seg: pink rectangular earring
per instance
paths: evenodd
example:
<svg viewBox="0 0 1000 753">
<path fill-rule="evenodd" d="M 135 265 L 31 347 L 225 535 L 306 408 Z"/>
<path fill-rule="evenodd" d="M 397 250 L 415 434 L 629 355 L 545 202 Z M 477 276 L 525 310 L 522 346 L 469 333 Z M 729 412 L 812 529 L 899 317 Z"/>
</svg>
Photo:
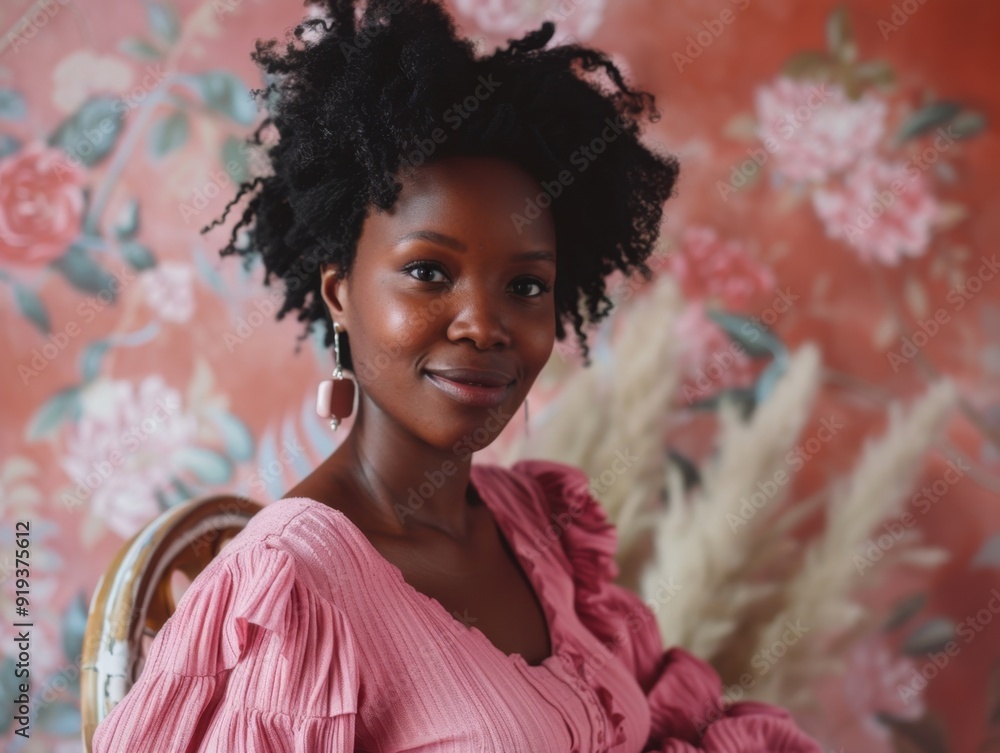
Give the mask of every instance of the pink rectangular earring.
<svg viewBox="0 0 1000 753">
<path fill-rule="evenodd" d="M 346 376 L 342 368 L 338 334 L 345 331 L 334 321 L 334 337 L 335 367 L 331 379 L 322 381 L 318 386 L 316 407 L 317 413 L 321 418 L 330 418 L 330 428 L 335 432 L 341 421 L 353 414 L 356 392 L 356 379 L 352 376 Z"/>
</svg>

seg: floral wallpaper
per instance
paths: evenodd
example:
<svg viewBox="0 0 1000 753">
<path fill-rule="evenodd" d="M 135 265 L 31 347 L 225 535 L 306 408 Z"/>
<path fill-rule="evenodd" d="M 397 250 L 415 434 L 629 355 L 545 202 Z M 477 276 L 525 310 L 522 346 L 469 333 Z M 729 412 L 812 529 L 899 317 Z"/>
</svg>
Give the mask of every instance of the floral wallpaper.
<svg viewBox="0 0 1000 753">
<path fill-rule="evenodd" d="M 559 42 L 580 40 L 609 51 L 634 83 L 655 93 L 664 118 L 648 127 L 647 137 L 682 160 L 682 180 L 664 218 L 666 253 L 655 272 L 677 278 L 686 306 L 670 335 L 681 343 L 685 381 L 676 410 L 693 421 L 671 450 L 694 467 L 711 451 L 711 431 L 694 417 L 712 413 L 722 393 L 737 397 L 751 410 L 768 395 L 792 348 L 809 340 L 821 346 L 824 363 L 823 406 L 846 416 L 844 428 L 813 454 L 800 456 L 796 492 L 801 497 L 853 462 L 865 438 L 884 424 L 888 401 L 921 394 L 932 380 L 948 374 L 960 388 L 961 401 L 908 503 L 915 527 L 946 555 L 934 569 L 894 570 L 877 592 L 891 601 L 892 620 L 851 647 L 844 664 L 815 694 L 819 713 L 801 712 L 801 722 L 829 751 L 1000 751 L 1000 295 L 996 40 L 1000 6 L 978 2 L 727 0 L 450 0 L 459 25 L 485 49 L 552 18 Z M 200 236 L 247 174 L 249 154 L 240 142 L 260 116 L 248 91 L 263 84 L 249 56 L 255 39 L 282 36 L 307 9 L 259 0 L 9 0 L 0 7 L 0 403 L 0 731 L 7 751 L 80 751 L 79 656 L 89 599 L 107 563 L 122 543 L 163 510 L 197 496 L 226 490 L 275 501 L 339 442 L 313 413 L 311 397 L 333 362 L 316 335 L 296 350 L 297 322 L 274 322 L 276 294 L 263 286 L 261 270 L 217 257 L 229 226 Z M 11 712 L 18 694 L 16 523 L 30 522 L 30 738 Z M 879 539 L 887 530 L 854 562 L 877 579 Z M 559 385 L 541 380 L 530 407 L 536 416 Z M 500 458 L 505 436 L 476 460 Z M 553 356 L 568 362 L 575 354 L 568 340 Z M 504 435 L 525 429 L 519 416 Z"/>
</svg>

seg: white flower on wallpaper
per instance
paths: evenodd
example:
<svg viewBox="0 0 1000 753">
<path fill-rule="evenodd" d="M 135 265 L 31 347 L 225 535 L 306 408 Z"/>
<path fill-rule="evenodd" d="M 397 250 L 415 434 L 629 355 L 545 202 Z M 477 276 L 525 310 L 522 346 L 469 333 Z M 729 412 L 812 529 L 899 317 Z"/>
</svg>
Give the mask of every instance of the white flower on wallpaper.
<svg viewBox="0 0 1000 753">
<path fill-rule="evenodd" d="M 138 385 L 128 380 L 99 380 L 89 387 L 83 395 L 80 419 L 69 428 L 60 462 L 66 474 L 77 487 L 77 498 L 89 507 L 91 514 L 104 520 L 108 526 L 123 538 L 129 537 L 161 511 L 155 494 L 158 488 L 168 485 L 176 469 L 172 468 L 172 458 L 196 438 L 197 420 L 182 409 L 180 392 L 168 386 L 160 375 L 146 376 Z"/>
<path fill-rule="evenodd" d="M 902 163 L 884 161 L 874 155 L 862 159 L 847 175 L 841 184 L 834 183 L 814 190 L 812 197 L 813 206 L 829 237 L 845 240 L 863 261 L 895 266 L 904 255 L 918 256 L 924 253 L 931 239 L 932 229 L 939 212 L 939 206 L 924 175 Z"/>
<path fill-rule="evenodd" d="M 546 20 L 554 21 L 556 28 L 555 35 L 549 45 L 562 43 L 572 38 L 582 41 L 589 39 L 596 31 L 603 19 L 605 10 L 605 0 L 455 0 L 455 8 L 461 13 L 472 18 L 483 32 L 490 35 L 506 37 L 518 36 L 528 31 L 536 29 Z"/>
<path fill-rule="evenodd" d="M 757 135 L 763 142 L 774 165 L 773 169 L 791 182 L 822 181 L 832 174 L 850 167 L 858 158 L 872 150 L 885 133 L 886 103 L 875 95 L 866 94 L 856 101 L 850 100 L 840 85 L 831 82 L 800 81 L 780 76 L 771 85 L 758 88 L 755 93 Z"/>
<path fill-rule="evenodd" d="M 51 100 L 54 106 L 66 114 L 78 109 L 93 93 L 124 92 L 132 85 L 133 77 L 132 67 L 127 61 L 112 55 L 101 55 L 85 49 L 79 49 L 62 58 L 53 71 Z"/>
<path fill-rule="evenodd" d="M 195 307 L 193 289 L 193 270 L 192 265 L 169 261 L 165 261 L 143 272 L 140 278 L 141 287 L 145 302 L 165 321 L 181 323 L 191 319 Z"/>
</svg>

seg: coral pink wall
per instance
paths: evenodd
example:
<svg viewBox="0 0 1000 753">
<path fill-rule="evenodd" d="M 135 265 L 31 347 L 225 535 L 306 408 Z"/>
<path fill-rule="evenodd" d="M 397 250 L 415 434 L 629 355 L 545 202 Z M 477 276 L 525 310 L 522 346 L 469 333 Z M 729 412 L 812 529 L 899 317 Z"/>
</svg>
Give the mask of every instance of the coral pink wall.
<svg viewBox="0 0 1000 753">
<path fill-rule="evenodd" d="M 872 593 L 916 606 L 902 625 L 867 637 L 850 651 L 844 676 L 822 688 L 823 711 L 801 721 L 831 750 L 990 751 L 1000 749 L 1000 585 L 1000 281 L 994 268 L 1000 219 L 996 35 L 1000 5 L 975 2 L 854 2 L 599 0 L 452 0 L 464 31 L 490 45 L 554 17 L 562 40 L 573 37 L 608 50 L 638 85 L 656 93 L 664 118 L 649 128 L 649 138 L 682 159 L 680 194 L 668 204 L 664 238 L 677 254 L 663 271 L 684 280 L 688 307 L 678 329 L 693 387 L 730 340 L 708 316 L 714 312 L 761 319 L 790 350 L 807 340 L 820 344 L 827 374 L 814 422 L 835 414 L 845 426 L 796 477 L 795 493 L 803 496 L 854 464 L 864 439 L 883 428 L 889 399 L 916 397 L 939 375 L 952 375 L 964 396 L 907 506 L 928 541 L 951 553 L 945 565 L 912 573 L 895 572 Z M 249 57 L 254 38 L 278 36 L 298 21 L 302 7 L 251 0 L 163 3 L 11 0 L 0 7 L 0 401 L 0 552 L 2 557 L 0 727 L 14 751 L 78 751 L 78 654 L 86 606 L 102 569 L 123 540 L 167 506 L 216 490 L 243 491 L 265 501 L 276 499 L 335 446 L 308 403 L 332 361 L 314 337 L 293 357 L 297 323 L 272 321 L 273 302 L 258 273 L 215 256 L 225 232 L 202 236 L 196 231 L 221 211 L 244 167 L 237 144 L 257 115 L 246 90 L 263 85 Z M 30 742 L 13 736 L 10 718 L 14 527 L 18 519 L 32 522 L 33 718 Z M 742 361 L 713 382 L 712 390 L 748 386 L 762 371 Z M 946 471 L 957 459 L 970 465 L 952 484 Z M 943 493 L 931 500 L 918 489 L 936 482 Z M 877 583 L 877 563 L 863 577 Z"/>
</svg>

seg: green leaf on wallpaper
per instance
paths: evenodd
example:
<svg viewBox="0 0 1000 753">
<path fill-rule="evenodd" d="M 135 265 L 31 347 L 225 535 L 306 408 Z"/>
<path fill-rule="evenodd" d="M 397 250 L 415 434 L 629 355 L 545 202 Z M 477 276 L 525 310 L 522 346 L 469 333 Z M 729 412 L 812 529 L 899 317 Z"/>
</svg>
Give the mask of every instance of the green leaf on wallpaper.
<svg viewBox="0 0 1000 753">
<path fill-rule="evenodd" d="M 886 632 L 890 632 L 896 629 L 911 619 L 922 610 L 926 603 L 926 595 L 919 592 L 898 602 L 893 608 L 892 612 L 882 628 Z"/>
<path fill-rule="evenodd" d="M 848 63 L 853 62 L 857 56 L 857 49 L 846 5 L 842 4 L 832 11 L 826 22 L 826 38 L 828 50 L 840 61 Z"/>
<path fill-rule="evenodd" d="M 48 139 L 49 146 L 60 148 L 84 165 L 90 167 L 98 163 L 111 152 L 121 131 L 124 110 L 119 98 L 108 95 L 99 95 L 90 98 L 72 115 L 65 119 Z"/>
<path fill-rule="evenodd" d="M 116 296 L 115 290 L 112 284 L 114 278 L 91 258 L 89 251 L 84 247 L 74 243 L 69 247 L 64 255 L 51 263 L 52 267 L 62 274 L 70 284 L 82 291 L 89 293 L 103 293 L 114 301 Z"/>
<path fill-rule="evenodd" d="M 139 203 L 136 198 L 132 198 L 123 206 L 115 220 L 113 230 L 115 237 L 121 240 L 125 240 L 130 239 L 135 236 L 138 231 L 140 222 L 140 214 Z"/>
<path fill-rule="evenodd" d="M 834 63 L 830 56 L 825 53 L 817 51 L 804 51 L 794 55 L 786 61 L 782 69 L 783 74 L 791 78 L 800 79 L 826 79 L 832 71 Z"/>
<path fill-rule="evenodd" d="M 186 447 L 176 450 L 171 460 L 172 465 L 190 472 L 201 482 L 205 484 L 221 484 L 227 482 L 231 479 L 233 467 L 231 463 L 225 456 L 211 449 L 199 447 Z"/>
<path fill-rule="evenodd" d="M 151 2 L 147 0 L 146 4 L 149 24 L 155 37 L 167 46 L 172 45 L 179 38 L 181 26 L 177 11 L 170 3 Z"/>
<path fill-rule="evenodd" d="M 222 163 L 226 171 L 237 184 L 246 181 L 249 175 L 248 162 L 241 140 L 230 134 L 224 142 L 221 153 Z"/>
<path fill-rule="evenodd" d="M 82 592 L 77 592 L 65 609 L 62 616 L 61 633 L 61 638 L 64 655 L 67 660 L 72 663 L 78 661 L 82 653 L 83 642 L 88 613 L 88 604 Z"/>
<path fill-rule="evenodd" d="M 923 656 L 931 652 L 943 650 L 945 645 L 955 637 L 955 624 L 947 617 L 937 617 L 927 621 L 913 631 L 903 644 L 901 648 L 902 652 L 911 656 Z"/>
<path fill-rule="evenodd" d="M 917 137 L 925 133 L 948 123 L 959 114 L 962 109 L 960 103 L 948 101 L 941 101 L 928 104 L 913 113 L 901 126 L 892 139 L 897 147 L 908 139 Z"/>
<path fill-rule="evenodd" d="M 165 53 L 146 39 L 138 37 L 127 37 L 119 41 L 118 45 L 118 49 L 125 54 L 140 61 L 145 62 L 162 59 Z"/>
<path fill-rule="evenodd" d="M 964 110 L 957 115 L 950 123 L 947 130 L 959 138 L 968 138 L 982 132 L 987 127 L 987 118 L 981 113 L 970 110 Z"/>
<path fill-rule="evenodd" d="M 21 148 L 22 142 L 15 137 L 8 134 L 0 134 L 0 158 L 2 158 L 17 151 Z"/>
<path fill-rule="evenodd" d="M 755 400 L 757 404 L 765 402 L 769 397 L 778 381 L 782 378 L 787 369 L 788 363 L 787 357 L 783 354 L 779 354 L 775 358 L 760 374 L 757 379 L 754 386 L 755 396 Z"/>
<path fill-rule="evenodd" d="M 56 701 L 40 705 L 36 722 L 39 729 L 52 735 L 63 737 L 68 737 L 80 734 L 82 722 L 80 711 L 74 704 L 64 701 Z"/>
<path fill-rule="evenodd" d="M 207 408 L 206 412 L 221 434 L 226 454 L 235 462 L 242 462 L 253 458 L 254 441 L 250 431 L 243 421 L 228 411 L 217 408 Z"/>
<path fill-rule="evenodd" d="M 721 328 L 753 358 L 761 358 L 787 353 L 784 344 L 760 322 L 740 315 L 712 309 L 706 309 L 706 315 Z"/>
<path fill-rule="evenodd" d="M 112 344 L 107 340 L 103 339 L 93 341 L 87 345 L 80 357 L 80 369 L 83 382 L 86 383 L 91 381 L 100 375 L 100 367 L 104 357 Z"/>
<path fill-rule="evenodd" d="M 257 107 L 247 87 L 239 77 L 229 71 L 217 70 L 199 74 L 194 77 L 205 105 L 243 125 L 251 125 L 257 116 Z"/>
<path fill-rule="evenodd" d="M 0 707 L 7 709 L 12 708 L 14 700 L 18 694 L 18 683 L 15 675 L 16 663 L 12 657 L 2 657 L 0 676 Z M 10 728 L 12 721 L 12 714 L 5 713 L 0 716 L 0 734 L 6 733 Z"/>
<path fill-rule="evenodd" d="M 53 434 L 65 420 L 76 420 L 79 416 L 81 409 L 79 386 L 72 386 L 56 393 L 42 404 L 36 411 L 29 422 L 26 434 L 27 439 L 33 441 L 47 437 Z"/>
<path fill-rule="evenodd" d="M 9 120 L 23 120 L 27 114 L 27 108 L 23 96 L 17 90 L 6 88 L 0 88 L 0 119 Z"/>
<path fill-rule="evenodd" d="M 690 404 L 691 408 L 697 410 L 717 410 L 722 400 L 728 400 L 736 404 L 740 411 L 741 416 L 745 418 L 752 414 L 756 406 L 756 393 L 754 387 L 728 387 L 702 400 L 695 401 Z"/>
<path fill-rule="evenodd" d="M 35 291 L 13 280 L 12 284 L 16 302 L 19 310 L 23 316 L 33 323 L 42 334 L 48 334 L 50 330 L 50 320 L 44 304 Z"/>
<path fill-rule="evenodd" d="M 158 262 L 148 247 L 135 241 L 130 240 L 122 243 L 121 248 L 122 254 L 128 264 L 135 269 L 139 271 L 155 267 Z"/>
<path fill-rule="evenodd" d="M 176 110 L 154 122 L 149 135 L 148 149 L 151 156 L 155 159 L 161 159 L 180 148 L 187 142 L 189 134 L 188 114 L 181 110 Z"/>
<path fill-rule="evenodd" d="M 197 269 L 203 279 L 216 293 L 225 296 L 226 292 L 226 286 L 221 276 L 216 268 L 210 263 L 206 257 L 204 248 L 197 243 L 194 248 L 193 259 L 195 268 Z"/>
</svg>

